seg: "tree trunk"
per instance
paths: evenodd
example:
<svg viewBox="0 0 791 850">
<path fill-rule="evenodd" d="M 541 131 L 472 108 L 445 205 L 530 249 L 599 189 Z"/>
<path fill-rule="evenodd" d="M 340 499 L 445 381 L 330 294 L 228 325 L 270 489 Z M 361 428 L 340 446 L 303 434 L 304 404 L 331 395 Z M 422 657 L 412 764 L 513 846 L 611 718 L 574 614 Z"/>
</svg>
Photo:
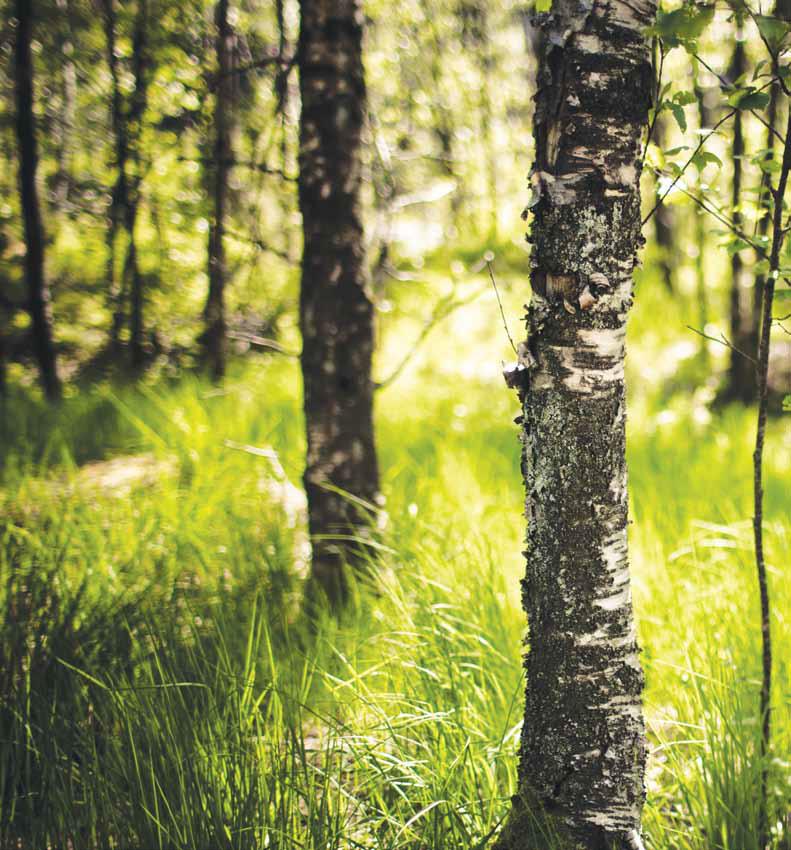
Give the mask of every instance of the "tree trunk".
<svg viewBox="0 0 791 850">
<path fill-rule="evenodd" d="M 126 266 L 130 288 L 130 364 L 133 371 L 138 372 L 143 368 L 145 360 L 144 335 L 144 302 L 143 279 L 139 267 L 135 234 L 142 179 L 142 166 L 140 146 L 143 119 L 147 103 L 147 85 L 148 81 L 147 48 L 148 0 L 139 0 L 132 43 L 133 51 L 132 60 L 135 83 L 128 114 L 128 123 L 133 131 L 130 149 L 131 159 L 134 165 L 134 176 L 130 182 L 125 221 L 129 242 Z"/>
<path fill-rule="evenodd" d="M 107 270 L 107 279 L 112 317 L 110 333 L 110 349 L 117 356 L 121 343 L 120 335 L 124 324 L 125 310 L 125 296 L 122 278 L 116 276 L 116 265 L 118 228 L 125 215 L 128 198 L 126 167 L 128 156 L 128 143 L 116 48 L 116 20 L 114 0 L 102 0 L 103 21 L 107 61 L 112 85 L 111 104 L 111 126 L 113 131 L 116 178 L 111 194 L 107 240 L 108 253 Z"/>
<path fill-rule="evenodd" d="M 655 200 L 657 204 L 653 215 L 655 232 L 655 240 L 658 257 L 658 264 L 663 283 L 670 294 L 674 292 L 674 259 L 676 255 L 675 234 L 675 218 L 671 206 L 660 201 L 661 195 L 659 180 L 655 180 Z M 654 129 L 654 140 L 660 149 L 665 150 L 666 124 L 666 116 L 660 113 L 656 121 Z"/>
<path fill-rule="evenodd" d="M 730 337 L 734 347 L 754 358 L 757 350 L 757 335 L 752 306 L 745 303 L 746 281 L 744 266 L 740 252 L 736 251 L 731 256 L 731 271 L 729 309 Z M 754 363 L 742 354 L 730 348 L 726 398 L 747 404 L 755 400 L 757 389 Z M 742 225 L 741 202 L 743 166 L 742 161 L 745 149 L 742 110 L 737 110 L 733 120 L 732 155 L 733 171 L 732 182 L 731 217 L 735 228 L 740 229 Z M 737 32 L 734 50 L 728 76 L 734 82 L 746 71 L 745 46 L 741 32 Z"/>
<path fill-rule="evenodd" d="M 334 604 L 342 604 L 348 591 L 343 564 L 360 564 L 367 512 L 338 490 L 371 504 L 376 500 L 379 486 L 373 427 L 373 386 L 371 364 L 374 345 L 373 306 L 368 294 L 360 204 L 361 140 L 366 97 L 362 57 L 363 15 L 360 0 L 302 0 L 299 51 L 301 97 L 299 201 L 302 213 L 304 242 L 300 302 L 300 324 L 303 340 L 302 367 L 307 438 L 307 460 L 304 480 L 308 501 L 309 529 L 313 545 L 312 580 Z"/>
<path fill-rule="evenodd" d="M 224 296 L 226 274 L 224 248 L 225 221 L 229 170 L 232 157 L 229 117 L 227 111 L 232 98 L 232 88 L 229 41 L 231 33 L 228 17 L 228 0 L 219 0 L 215 9 L 217 70 L 218 74 L 215 101 L 215 135 L 213 171 L 213 190 L 214 216 L 209 235 L 208 257 L 209 261 L 209 290 L 204 312 L 206 326 L 204 336 L 205 355 L 213 380 L 219 380 L 224 376 L 226 368 L 226 326 Z"/>
<path fill-rule="evenodd" d="M 71 197 L 73 178 L 72 171 L 73 149 L 77 99 L 77 75 L 75 63 L 72 59 L 74 50 L 69 22 L 70 10 L 68 0 L 57 0 L 58 14 L 62 16 L 58 26 L 62 28 L 59 39 L 59 45 L 62 56 L 60 86 L 61 105 L 55 124 L 55 138 L 57 154 L 57 171 L 54 177 L 54 205 L 59 215 L 67 210 Z"/>
<path fill-rule="evenodd" d="M 632 609 L 627 549 L 627 475 L 625 453 L 624 343 L 637 249 L 642 244 L 639 183 L 642 137 L 654 84 L 649 51 L 643 32 L 655 16 L 655 1 L 555 0 L 551 14 L 538 16 L 543 36 L 535 121 L 536 159 L 532 174 L 532 298 L 528 313 L 528 341 L 520 347 L 520 364 L 506 375 L 510 385 L 519 387 L 522 404 L 523 473 L 526 487 L 527 567 L 522 596 L 529 623 L 525 720 L 522 736 L 518 794 L 497 846 L 502 850 L 537 850 L 560 846 L 598 850 L 638 847 L 644 790 L 645 740 L 641 706 L 642 676 Z"/>
<path fill-rule="evenodd" d="M 34 74 L 31 48 L 33 17 L 32 0 L 16 0 L 15 9 L 17 20 L 15 51 L 16 126 L 19 148 L 19 182 L 26 248 L 25 259 L 25 271 L 28 293 L 28 302 L 32 323 L 33 345 L 44 393 L 49 400 L 58 400 L 61 394 L 52 330 L 49 292 L 44 273 L 45 243 L 36 181 L 38 161 L 37 143 L 33 107 L 33 80 Z"/>
<path fill-rule="evenodd" d="M 129 299 L 130 350 L 133 370 L 140 368 L 144 360 L 143 333 L 143 282 L 139 267 L 135 231 L 139 202 L 139 190 L 142 179 L 139 146 L 142 119 L 146 104 L 146 29 L 147 1 L 140 0 L 133 38 L 133 70 L 135 86 L 127 109 L 121 87 L 121 72 L 116 51 L 117 37 L 117 19 L 114 0 L 102 0 L 103 21 L 108 66 L 112 84 L 111 117 L 115 152 L 116 180 L 112 191 L 107 239 L 108 247 L 107 269 L 112 315 L 110 334 L 110 347 L 116 354 L 120 351 L 122 330 L 127 321 L 127 299 Z M 118 254 L 118 230 L 122 225 L 126 233 L 126 247 L 120 277 L 116 272 L 116 258 Z M 130 176 L 130 165 L 134 165 L 134 173 Z"/>
</svg>

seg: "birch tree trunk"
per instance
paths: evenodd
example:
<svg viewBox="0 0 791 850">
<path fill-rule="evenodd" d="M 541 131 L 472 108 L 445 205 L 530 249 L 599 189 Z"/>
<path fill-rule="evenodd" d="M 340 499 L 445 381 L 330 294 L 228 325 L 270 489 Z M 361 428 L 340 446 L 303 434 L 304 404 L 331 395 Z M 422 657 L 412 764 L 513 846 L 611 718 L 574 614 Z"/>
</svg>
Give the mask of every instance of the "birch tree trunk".
<svg viewBox="0 0 791 850">
<path fill-rule="evenodd" d="M 15 13 L 17 20 L 14 62 L 15 70 L 16 120 L 19 163 L 19 184 L 25 243 L 25 274 L 28 293 L 28 307 L 31 317 L 33 346 L 44 393 L 49 400 L 58 400 L 61 394 L 61 385 L 58 375 L 51 323 L 50 297 L 44 271 L 45 243 L 37 183 L 38 151 L 33 104 L 33 84 L 34 72 L 31 46 L 33 23 L 33 11 L 32 0 L 16 0 Z"/>
<path fill-rule="evenodd" d="M 542 35 L 535 123 L 536 159 L 532 173 L 532 297 L 527 319 L 528 339 L 520 348 L 520 363 L 505 375 L 522 399 L 523 473 L 526 487 L 527 567 L 522 596 L 529 623 L 526 702 L 519 771 L 520 788 L 498 843 L 499 850 L 535 850 L 557 846 L 598 850 L 638 847 L 644 790 L 645 739 L 641 705 L 643 681 L 633 617 L 627 551 L 627 475 L 625 453 L 624 341 L 637 251 L 642 242 L 639 187 L 641 144 L 654 81 L 644 29 L 654 21 L 655 0 L 555 0 L 550 13 L 538 17 Z"/>
<path fill-rule="evenodd" d="M 379 482 L 373 430 L 373 387 L 371 365 L 374 343 L 373 306 L 368 294 L 360 204 L 361 166 L 361 137 L 366 100 L 362 55 L 363 15 L 360 0 L 302 0 L 299 52 L 301 101 L 299 198 L 303 221 L 304 241 L 300 303 L 300 324 L 303 340 L 302 367 L 307 438 L 307 460 L 304 480 L 308 501 L 309 530 L 313 546 L 312 578 L 334 604 L 343 603 L 347 590 L 343 563 L 356 563 L 360 549 L 359 537 L 366 527 L 366 512 L 337 490 L 372 504 L 377 497 Z"/>
</svg>

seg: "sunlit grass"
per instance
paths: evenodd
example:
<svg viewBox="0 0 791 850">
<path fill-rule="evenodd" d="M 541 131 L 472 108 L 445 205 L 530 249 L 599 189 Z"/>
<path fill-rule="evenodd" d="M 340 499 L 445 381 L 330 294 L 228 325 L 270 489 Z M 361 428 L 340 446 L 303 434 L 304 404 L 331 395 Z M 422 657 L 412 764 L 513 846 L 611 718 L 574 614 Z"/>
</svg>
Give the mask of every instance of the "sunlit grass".
<svg viewBox="0 0 791 850">
<path fill-rule="evenodd" d="M 362 581 L 342 621 L 305 624 L 299 606 L 305 551 L 299 508 L 281 474 L 298 486 L 304 449 L 296 363 L 272 357 L 236 370 L 221 392 L 196 379 L 132 388 L 100 387 L 69 398 L 54 415 L 20 392 L 3 406 L 0 570 L 3 619 L 0 628 L 0 846 L 99 848 L 472 848 L 485 846 L 509 807 L 522 714 L 520 577 L 523 525 L 514 400 L 496 376 L 508 348 L 495 300 L 486 295 L 436 328 L 423 354 L 377 399 L 378 435 L 389 518 L 372 559 L 378 590 Z M 647 687 L 645 700 L 651 743 L 646 820 L 648 846 L 684 850 L 756 850 L 759 644 L 757 602 L 750 545 L 752 413 L 738 410 L 709 415 L 678 348 L 686 308 L 647 288 L 639 293 L 630 339 L 631 554 Z M 788 474 L 791 452 L 787 423 L 774 422 L 767 451 L 767 523 L 776 652 L 772 801 L 777 847 L 785 847 L 791 795 L 788 645 L 791 599 L 782 573 L 791 553 Z M 525 283 L 504 273 L 501 283 L 508 316 L 518 316 Z M 382 342 L 390 360 L 400 345 L 390 330 Z M 411 338 L 406 299 L 398 338 Z M 674 394 L 667 391 L 668 377 L 683 372 Z M 109 469 L 95 463 L 112 457 L 128 459 Z M 650 318 L 659 308 L 668 319 L 663 328 Z M 275 451 L 277 459 L 249 452 L 250 447 Z"/>
</svg>

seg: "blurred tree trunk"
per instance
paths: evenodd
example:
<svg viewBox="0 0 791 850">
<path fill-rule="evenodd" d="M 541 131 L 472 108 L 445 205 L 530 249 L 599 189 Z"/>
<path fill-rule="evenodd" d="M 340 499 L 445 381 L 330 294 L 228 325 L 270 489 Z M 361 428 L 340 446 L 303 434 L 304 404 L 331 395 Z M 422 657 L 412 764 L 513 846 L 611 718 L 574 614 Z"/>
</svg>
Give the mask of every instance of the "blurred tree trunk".
<svg viewBox="0 0 791 850">
<path fill-rule="evenodd" d="M 642 242 L 639 186 L 641 146 L 653 85 L 650 53 L 643 32 L 655 19 L 655 0 L 616 4 L 595 0 L 591 7 L 576 0 L 555 0 L 551 15 L 540 16 L 543 36 L 535 117 L 536 160 L 532 173 L 532 298 L 528 314 L 528 341 L 520 346 L 520 363 L 506 374 L 509 385 L 519 387 L 522 404 L 523 474 L 526 488 L 527 566 L 522 595 L 529 626 L 525 719 L 522 736 L 518 794 L 497 844 L 498 850 L 537 850 L 560 846 L 598 850 L 639 847 L 646 742 L 641 707 L 643 681 L 632 608 L 627 548 L 627 491 L 624 366 L 626 318 L 631 304 L 636 253 Z"/>
<path fill-rule="evenodd" d="M 300 324 L 303 340 L 302 367 L 307 438 L 307 459 L 304 482 L 308 499 L 309 530 L 313 546 L 312 579 L 334 604 L 342 604 L 348 591 L 343 563 L 359 564 L 362 544 L 349 538 L 365 535 L 367 513 L 337 490 L 369 503 L 376 501 L 379 485 L 373 428 L 373 384 L 371 371 L 374 342 L 374 309 L 368 294 L 360 204 L 361 170 L 361 136 L 366 106 L 366 92 L 362 59 L 363 14 L 360 0 L 301 0 L 299 54 L 301 97 L 299 199 L 302 213 L 304 242 L 300 302 Z"/>
<path fill-rule="evenodd" d="M 659 201 L 661 195 L 659 182 L 655 179 L 655 198 L 657 205 L 653 215 L 656 245 L 658 253 L 658 264 L 662 280 L 668 292 L 672 294 L 674 290 L 674 260 L 677 248 L 674 243 L 675 237 L 675 223 L 673 211 L 670 205 Z M 666 150 L 666 114 L 659 113 L 654 128 L 654 141 L 661 150 Z"/>
<path fill-rule="evenodd" d="M 108 241 L 108 276 L 112 314 L 110 334 L 110 348 L 117 354 L 120 350 L 122 330 L 127 321 L 127 299 L 130 307 L 129 317 L 131 361 L 133 369 L 141 368 L 144 359 L 143 340 L 143 283 L 138 262 L 135 228 L 138 213 L 140 184 L 142 180 L 139 146 L 141 122 L 146 105 L 146 36 L 147 0 L 139 0 L 133 37 L 133 66 L 134 88 L 127 108 L 122 90 L 121 73 L 117 51 L 117 20 L 115 0 L 102 0 L 103 20 L 107 60 L 111 78 L 111 123 L 114 137 L 116 178 L 112 193 L 109 215 Z M 115 269 L 118 252 L 118 230 L 122 225 L 126 233 L 126 246 L 120 277 Z"/>
<path fill-rule="evenodd" d="M 755 279 L 752 291 L 748 326 L 750 337 L 746 348 L 742 349 L 748 354 L 757 356 L 761 332 L 761 321 L 763 301 L 763 294 L 766 284 L 765 275 L 758 275 Z M 776 84 L 770 87 L 770 98 L 766 115 L 766 132 L 764 147 L 769 158 L 774 158 L 777 128 L 780 118 L 779 113 L 780 87 Z M 771 219 L 770 209 L 772 201 L 768 193 L 769 174 L 763 174 L 759 195 L 759 207 L 763 214 L 758 223 L 757 235 L 762 242 L 767 240 Z M 791 21 L 791 0 L 777 0 L 774 13 L 777 18 L 787 22 Z M 754 402 L 759 400 L 758 384 L 754 364 L 747 363 L 751 370 L 751 394 L 747 401 Z M 733 398 L 729 394 L 730 382 L 726 386 L 726 398 Z"/>
<path fill-rule="evenodd" d="M 209 290 L 204 312 L 206 326 L 204 334 L 205 355 L 213 380 L 219 380 L 224 376 L 226 368 L 226 325 L 224 295 L 226 279 L 224 244 L 225 222 L 228 188 L 228 177 L 232 155 L 231 137 L 228 110 L 231 105 L 233 94 L 233 82 L 231 78 L 230 44 L 231 32 L 228 17 L 228 0 L 219 0 L 215 9 L 217 74 L 215 97 L 214 128 L 215 132 L 214 159 L 212 166 L 214 215 L 209 234 L 208 256 Z"/>
<path fill-rule="evenodd" d="M 143 117 L 147 106 L 148 60 L 147 30 L 148 24 L 148 0 L 138 0 L 132 44 L 132 60 L 134 83 L 128 116 L 129 125 L 132 129 L 130 151 L 134 172 L 130 185 L 125 223 L 129 241 L 126 263 L 126 270 L 130 284 L 130 364 L 133 371 L 141 371 L 145 361 L 144 338 L 144 286 L 137 255 L 137 245 L 134 235 L 139 207 L 142 178 L 142 158 L 140 149 Z"/>
<path fill-rule="evenodd" d="M 745 303 L 745 295 L 749 292 L 743 260 L 739 251 L 731 253 L 729 314 L 730 338 L 734 347 L 754 358 L 756 354 L 758 341 L 757 334 L 758 329 L 752 303 Z M 756 400 L 757 388 L 755 366 L 748 358 L 731 348 L 729 352 L 729 363 L 725 395 L 727 399 L 747 404 Z M 742 223 L 741 202 L 743 169 L 742 160 L 745 150 L 742 110 L 737 110 L 734 117 L 731 152 L 733 167 L 732 176 L 731 217 L 735 228 L 741 229 Z M 736 34 L 736 41 L 728 75 L 730 81 L 734 82 L 747 70 L 745 46 L 740 28 Z"/>
<path fill-rule="evenodd" d="M 481 82 L 478 103 L 480 127 L 480 137 L 482 146 L 487 200 L 489 204 L 489 217 L 488 238 L 496 241 L 498 230 L 498 218 L 497 165 L 493 129 L 492 125 L 494 116 L 491 97 L 491 80 L 495 62 L 489 29 L 489 15 L 486 5 L 468 0 L 461 0 L 459 10 L 463 46 L 472 56 L 479 70 Z"/>
<path fill-rule="evenodd" d="M 33 104 L 33 87 L 34 73 L 31 46 L 33 22 L 32 0 L 16 0 L 15 13 L 17 20 L 14 63 L 15 68 L 16 122 L 18 144 L 20 197 L 26 246 L 25 259 L 25 272 L 28 294 L 28 304 L 31 317 L 33 346 L 45 395 L 51 401 L 60 399 L 61 386 L 57 371 L 56 356 L 53 339 L 49 291 L 45 278 L 44 264 L 45 256 L 45 241 L 37 185 L 38 152 Z"/>
<path fill-rule="evenodd" d="M 126 170 L 128 155 L 128 145 L 127 132 L 120 81 L 120 74 L 116 52 L 116 18 L 114 0 L 102 0 L 102 8 L 106 55 L 111 81 L 111 125 L 113 134 L 116 178 L 111 194 L 107 240 L 108 253 L 107 276 L 112 314 L 110 333 L 110 348 L 116 357 L 120 349 L 120 338 L 125 316 L 125 297 L 123 276 L 117 277 L 116 268 L 118 229 L 124 217 L 129 195 Z"/>
<path fill-rule="evenodd" d="M 62 57 L 60 85 L 61 108 L 56 120 L 55 131 L 57 150 L 57 170 L 54 182 L 55 209 L 62 214 L 67 208 L 70 199 L 72 187 L 72 165 L 77 96 L 77 76 L 75 64 L 72 58 L 74 47 L 71 37 L 69 16 L 70 12 L 68 0 L 57 0 L 57 8 L 62 17 L 59 23 L 62 32 L 59 40 Z"/>
<path fill-rule="evenodd" d="M 708 294 L 708 280 L 706 276 L 706 254 L 707 222 L 704 211 L 696 206 L 692 211 L 695 220 L 694 235 L 696 253 L 695 258 L 696 291 L 698 312 L 697 324 L 701 332 L 705 332 L 709 317 Z M 698 119 L 698 128 L 702 132 L 704 128 L 710 128 L 713 123 L 713 116 L 706 102 L 706 91 L 699 86 L 696 70 L 693 85 L 696 100 Z M 709 357 L 707 341 L 703 336 L 698 336 L 698 360 L 704 368 L 708 365 Z M 704 196 L 704 190 L 701 184 L 701 175 L 699 170 L 698 175 L 698 194 Z"/>
<path fill-rule="evenodd" d="M 432 114 L 432 130 L 439 146 L 440 167 L 444 173 L 455 185 L 450 197 L 449 227 L 445 231 L 446 238 L 453 239 L 457 237 L 460 229 L 460 213 L 465 202 L 463 182 L 457 172 L 454 145 L 454 121 L 451 108 L 442 94 L 442 81 L 447 45 L 442 24 L 432 7 L 430 0 L 422 0 L 421 5 L 424 17 L 430 26 L 432 43 L 431 58 L 429 64 L 429 72 L 434 94 L 430 99 L 430 106 Z"/>
</svg>

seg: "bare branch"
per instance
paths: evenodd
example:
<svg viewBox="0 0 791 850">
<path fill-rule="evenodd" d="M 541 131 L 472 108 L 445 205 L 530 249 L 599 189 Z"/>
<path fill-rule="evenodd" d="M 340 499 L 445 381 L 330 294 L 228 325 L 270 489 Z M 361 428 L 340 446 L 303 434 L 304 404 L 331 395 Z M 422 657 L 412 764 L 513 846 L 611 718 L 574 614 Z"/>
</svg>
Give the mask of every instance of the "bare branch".
<svg viewBox="0 0 791 850">
<path fill-rule="evenodd" d="M 491 260 L 487 258 L 486 263 L 492 285 L 494 289 L 501 315 L 504 328 L 510 344 L 514 353 L 518 355 L 517 349 L 514 343 L 508 327 L 506 318 L 496 282 L 494 277 Z"/>
<path fill-rule="evenodd" d="M 435 327 L 452 313 L 480 297 L 489 288 L 486 286 L 477 290 L 471 295 L 464 299 L 455 299 L 452 294 L 440 300 L 425 323 L 408 352 L 401 361 L 386 378 L 374 384 L 374 390 L 384 389 L 395 381 L 413 358 L 418 349 Z"/>
<path fill-rule="evenodd" d="M 689 325 L 686 325 L 687 328 L 705 339 L 724 345 L 731 350 L 746 358 L 748 360 L 754 364 L 756 364 L 756 359 L 736 347 L 722 334 L 721 334 L 719 338 L 709 335 L 704 332 Z"/>
<path fill-rule="evenodd" d="M 233 331 L 229 331 L 227 335 L 231 339 L 242 341 L 254 346 L 270 349 L 291 358 L 299 358 L 300 353 L 287 349 L 275 340 L 241 332 Z"/>
<path fill-rule="evenodd" d="M 736 114 L 738 110 L 733 109 L 720 119 L 706 135 L 702 137 L 699 143 L 693 152 L 679 172 L 674 178 L 670 185 L 662 195 L 658 197 L 654 205 L 648 214 L 643 219 L 641 223 L 643 226 L 648 222 L 660 205 L 673 189 L 684 174 L 696 156 L 702 149 L 711 136 L 715 134 L 719 127 Z"/>
<path fill-rule="evenodd" d="M 691 164 L 697 155 L 703 148 L 708 140 L 714 135 L 719 128 L 723 124 L 737 113 L 738 109 L 734 108 L 723 116 L 701 140 L 691 155 L 687 160 L 664 193 L 658 198 L 650 211 L 642 220 L 642 226 L 647 223 L 664 200 L 673 189 Z M 771 81 L 760 88 L 758 91 L 762 91 L 771 85 L 775 81 Z"/>
</svg>

